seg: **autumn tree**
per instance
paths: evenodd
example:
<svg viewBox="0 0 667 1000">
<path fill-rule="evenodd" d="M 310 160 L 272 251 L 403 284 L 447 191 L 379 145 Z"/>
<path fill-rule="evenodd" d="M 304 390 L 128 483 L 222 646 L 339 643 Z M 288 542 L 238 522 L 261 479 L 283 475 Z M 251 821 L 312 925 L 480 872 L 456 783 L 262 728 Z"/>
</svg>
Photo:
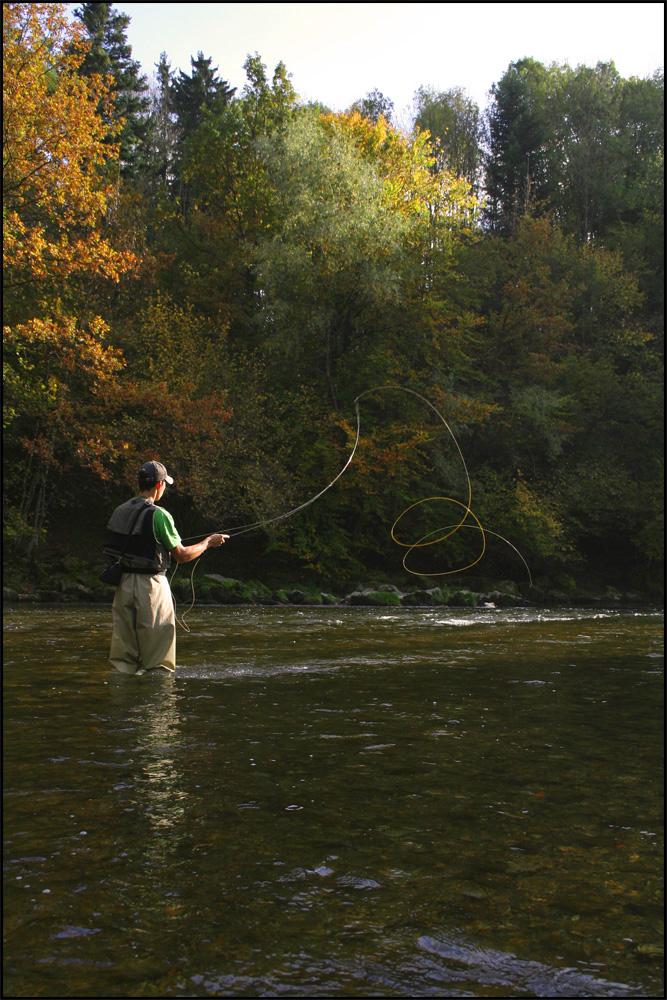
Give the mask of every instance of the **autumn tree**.
<svg viewBox="0 0 667 1000">
<path fill-rule="evenodd" d="M 75 311 L 78 290 L 92 279 L 114 284 L 135 263 L 131 253 L 116 250 L 103 233 L 103 222 L 113 191 L 108 188 L 104 166 L 119 150 L 108 142 L 109 126 L 97 110 L 111 99 L 106 82 L 98 75 L 87 77 L 79 73 L 86 52 L 81 29 L 69 24 L 62 4 L 3 4 L 3 179 L 4 251 L 3 259 L 5 452 L 11 472 L 5 477 L 6 513 L 16 537 L 26 534 L 34 551 L 42 530 L 56 474 L 71 465 L 92 466 L 102 475 L 108 443 L 94 399 L 102 400 L 121 366 L 117 353 L 105 341 L 107 326 L 98 316 L 80 324 Z"/>
</svg>

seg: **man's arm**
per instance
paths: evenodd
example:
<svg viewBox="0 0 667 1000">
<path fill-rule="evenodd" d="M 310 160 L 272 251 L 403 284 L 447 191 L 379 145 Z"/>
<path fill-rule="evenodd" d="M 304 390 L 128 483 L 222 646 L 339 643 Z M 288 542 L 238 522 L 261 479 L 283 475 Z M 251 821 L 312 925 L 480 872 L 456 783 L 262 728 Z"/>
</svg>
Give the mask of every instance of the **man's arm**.
<svg viewBox="0 0 667 1000">
<path fill-rule="evenodd" d="M 210 548 L 222 545 L 229 536 L 218 533 L 209 536 L 201 542 L 192 545 L 186 546 L 181 545 L 180 543 L 170 550 L 171 554 L 175 561 L 179 564 L 187 562 L 197 558 Z"/>
</svg>

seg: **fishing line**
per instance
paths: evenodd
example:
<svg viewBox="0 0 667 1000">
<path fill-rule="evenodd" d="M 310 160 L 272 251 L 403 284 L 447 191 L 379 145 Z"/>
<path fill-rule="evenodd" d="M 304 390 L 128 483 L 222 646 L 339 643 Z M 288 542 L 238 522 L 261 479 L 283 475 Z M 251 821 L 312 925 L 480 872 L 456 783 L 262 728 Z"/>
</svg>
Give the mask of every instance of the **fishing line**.
<svg viewBox="0 0 667 1000">
<path fill-rule="evenodd" d="M 396 520 L 391 530 L 391 537 L 396 544 L 409 550 L 404 557 L 403 562 L 404 570 L 415 575 L 443 576 L 460 573 L 478 564 L 484 555 L 486 548 L 486 539 L 485 530 L 470 507 L 453 498 L 441 496 L 434 496 L 417 502 L 409 506 Z M 435 572 L 426 574 L 411 570 L 406 564 L 407 559 L 412 551 L 417 548 L 421 548 L 436 544 L 447 539 L 462 527 L 478 528 L 482 535 L 482 551 L 474 561 L 466 566 L 448 571 Z M 413 509 L 432 500 L 442 500 L 463 507 L 465 511 L 463 519 L 457 525 L 438 528 L 426 534 L 416 543 L 403 542 L 396 538 L 395 533 L 396 526 L 403 516 Z M 437 534 L 441 531 L 446 531 L 447 533 L 430 542 L 424 541 L 433 534 Z M 477 525 L 468 525 L 464 523 L 469 513 L 475 520 Z"/>
<path fill-rule="evenodd" d="M 191 572 L 190 579 L 192 599 L 191 605 L 183 612 L 180 620 L 176 614 L 177 602 L 172 588 L 171 590 L 175 613 L 175 619 L 185 632 L 190 632 L 189 626 L 185 622 L 185 617 L 193 608 L 195 601 L 194 578 L 194 572 L 201 557 L 200 555 L 194 562 Z M 170 589 L 172 586 L 173 580 L 180 565 L 177 563 L 169 581 Z"/>
<path fill-rule="evenodd" d="M 483 527 L 476 517 L 475 513 L 470 511 L 471 515 L 475 518 L 478 524 L 462 524 L 460 523 L 456 526 L 447 526 L 456 530 L 460 528 L 482 531 L 483 536 L 492 535 L 500 539 L 512 548 L 520 558 L 526 568 L 531 586 L 532 586 L 532 576 L 528 564 L 517 548 L 506 538 L 498 533 Z M 403 565 L 407 572 L 413 572 L 413 575 L 427 575 L 430 577 L 456 574 L 470 568 L 478 563 L 484 555 L 486 545 L 484 542 L 483 550 L 475 561 L 468 566 L 444 572 L 430 572 L 427 574 L 415 573 L 408 568 L 405 563 L 411 551 L 415 548 L 420 547 L 419 543 L 411 545 L 408 552 L 404 558 Z M 420 542 L 441 530 L 448 530 L 445 528 L 439 528 L 431 532 L 421 538 Z M 438 497 L 429 499 L 452 499 L 450 498 Z M 394 539 L 399 545 L 403 544 L 407 547 L 406 543 L 402 543 Z M 458 504 L 459 501 L 452 501 Z M 419 503 L 426 502 L 421 500 Z M 453 534 L 452 530 L 449 535 Z"/>
<path fill-rule="evenodd" d="M 486 535 L 493 535 L 506 543 L 517 553 L 526 568 L 532 586 L 532 578 L 528 564 L 516 547 L 503 536 L 484 528 L 471 508 L 472 498 L 471 480 L 461 448 L 449 424 L 433 404 L 420 393 L 406 387 L 389 385 L 376 387 L 363 391 L 354 401 L 357 424 L 354 446 L 345 464 L 336 477 L 316 495 L 286 513 L 247 525 L 240 525 L 219 530 L 231 538 L 289 518 L 313 504 L 335 485 L 352 463 L 359 443 L 361 422 L 359 403 L 365 396 L 378 392 L 396 391 L 411 394 L 430 408 L 447 430 L 456 447 L 465 473 L 468 496 L 467 503 L 445 496 L 430 497 L 417 501 L 406 508 L 395 521 L 391 529 L 391 538 L 397 545 L 409 549 L 403 559 L 403 568 L 412 575 L 433 577 L 457 574 L 466 571 L 479 563 L 486 552 Z M 446 571 L 424 573 L 410 569 L 406 564 L 410 555 L 415 549 L 428 547 L 444 541 L 462 528 L 469 528 L 480 532 L 482 536 L 482 550 L 474 561 L 465 566 Z M 435 500 L 439 500 L 459 506 L 463 511 L 463 516 L 457 524 L 444 526 L 427 533 L 415 542 L 405 542 L 396 537 L 396 528 L 404 516 L 417 507 Z M 183 613 L 182 618 L 193 608 L 195 599 L 193 577 L 198 558 L 191 571 L 192 605 Z M 206 537 L 206 533 L 182 539 L 187 542 Z M 465 523 L 470 515 L 476 524 Z M 178 569 L 178 564 L 170 580 L 170 585 Z M 181 620 L 182 627 L 189 632 L 187 625 Z M 440 537 L 428 541 L 434 533 Z"/>
</svg>

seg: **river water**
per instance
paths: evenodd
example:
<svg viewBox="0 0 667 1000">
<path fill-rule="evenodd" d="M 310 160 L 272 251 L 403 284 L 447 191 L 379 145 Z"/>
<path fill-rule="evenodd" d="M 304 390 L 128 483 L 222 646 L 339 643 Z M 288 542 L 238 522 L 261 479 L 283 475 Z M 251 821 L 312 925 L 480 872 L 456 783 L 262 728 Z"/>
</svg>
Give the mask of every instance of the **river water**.
<svg viewBox="0 0 667 1000">
<path fill-rule="evenodd" d="M 4 907 L 4 996 L 57 997 L 175 996 L 336 997 L 662 996 L 663 616 L 650 611 L 305 608 L 195 608 L 187 620 L 192 631 L 178 634 L 178 675 L 155 680 L 117 676 L 108 670 L 109 607 L 6 608 L 4 636 Z"/>
</svg>

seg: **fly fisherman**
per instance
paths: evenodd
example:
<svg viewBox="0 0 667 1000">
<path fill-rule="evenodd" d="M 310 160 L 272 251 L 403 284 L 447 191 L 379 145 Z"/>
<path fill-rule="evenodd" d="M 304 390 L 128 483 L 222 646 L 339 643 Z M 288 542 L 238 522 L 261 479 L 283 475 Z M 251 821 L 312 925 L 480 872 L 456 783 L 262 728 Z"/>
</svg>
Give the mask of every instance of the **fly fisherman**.
<svg viewBox="0 0 667 1000">
<path fill-rule="evenodd" d="M 139 495 L 115 509 L 107 526 L 107 537 L 104 551 L 109 555 L 121 558 L 122 578 L 116 589 L 113 605 L 113 628 L 109 660 L 114 668 L 125 674 L 141 674 L 156 669 L 173 673 L 175 669 L 175 613 L 170 587 L 166 575 L 172 556 L 178 564 L 194 560 L 210 548 L 220 546 L 228 536 L 216 532 L 195 545 L 183 546 L 171 515 L 155 504 L 162 498 L 166 485 L 175 482 L 161 463 L 149 460 L 138 472 Z"/>
</svg>

